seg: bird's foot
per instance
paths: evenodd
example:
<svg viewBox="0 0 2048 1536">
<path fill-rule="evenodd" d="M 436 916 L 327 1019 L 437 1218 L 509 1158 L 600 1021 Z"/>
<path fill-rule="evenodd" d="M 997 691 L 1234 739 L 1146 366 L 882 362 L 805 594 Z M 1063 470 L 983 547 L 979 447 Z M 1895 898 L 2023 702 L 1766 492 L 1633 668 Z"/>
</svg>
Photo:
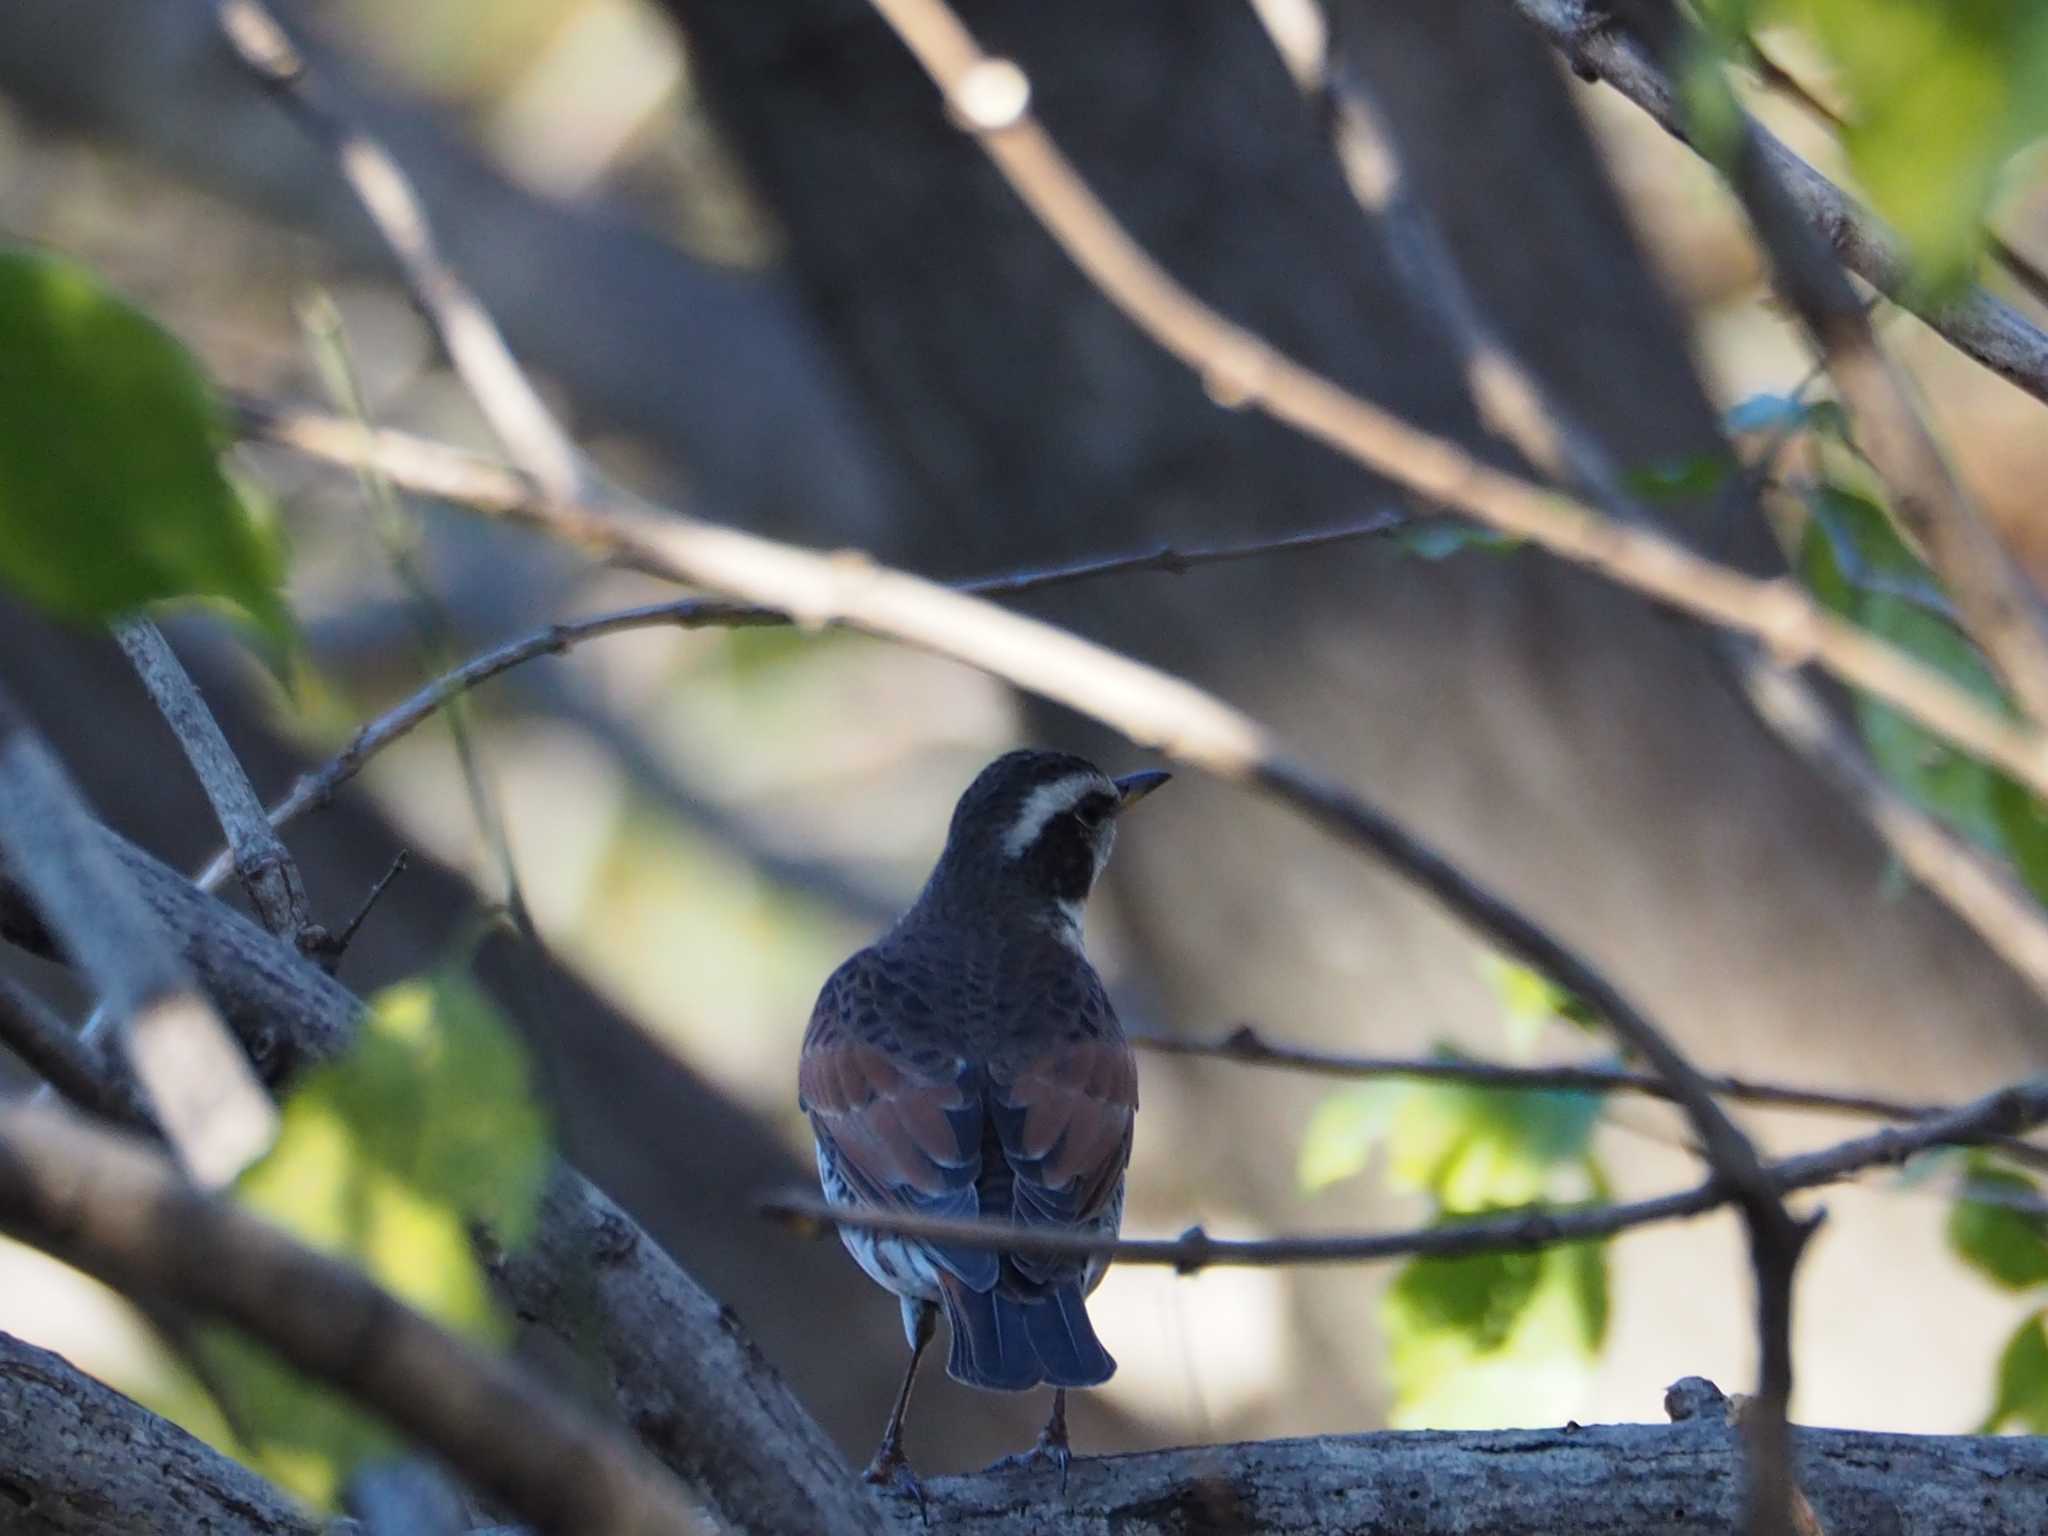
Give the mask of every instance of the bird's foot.
<svg viewBox="0 0 2048 1536">
<path fill-rule="evenodd" d="M 1066 1493 L 1072 1456 L 1069 1443 L 1063 1429 L 1056 1433 L 1049 1425 L 1030 1450 L 1001 1458 L 984 1470 L 989 1473 L 1014 1470 L 1032 1469 L 1049 1464 L 1058 1468 L 1062 1496 Z"/>
<path fill-rule="evenodd" d="M 906 1494 L 916 1501 L 922 1520 L 929 1521 L 924 1491 L 899 1446 L 885 1446 L 879 1449 L 862 1474 L 863 1480 L 897 1494 Z"/>
</svg>

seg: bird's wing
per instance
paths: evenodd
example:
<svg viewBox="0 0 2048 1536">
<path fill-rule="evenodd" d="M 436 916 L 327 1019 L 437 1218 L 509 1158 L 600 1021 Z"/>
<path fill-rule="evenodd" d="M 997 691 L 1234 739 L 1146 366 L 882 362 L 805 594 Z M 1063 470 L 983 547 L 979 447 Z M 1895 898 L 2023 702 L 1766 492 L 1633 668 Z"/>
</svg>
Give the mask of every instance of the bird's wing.
<svg viewBox="0 0 2048 1536">
<path fill-rule="evenodd" d="M 981 1168 L 983 1117 L 980 1069 L 934 1052 L 905 1052 L 890 1031 L 886 977 L 878 989 L 875 960 L 864 950 L 836 972 L 822 991 L 805 1038 L 799 1065 L 799 1103 L 809 1116 L 820 1150 L 862 1204 L 971 1221 L 980 1213 L 975 1183 Z M 998 1260 L 992 1253 L 921 1242 L 915 1245 L 969 1285 L 985 1290 L 996 1282 Z"/>
<path fill-rule="evenodd" d="M 1021 1052 L 990 1083 L 993 1125 L 1012 1176 L 1012 1220 L 1083 1228 L 1111 1223 L 1131 1149 L 1133 1120 L 1138 1103 L 1136 1064 L 1099 982 L 1090 973 L 1077 995 L 1070 982 L 1043 992 L 1031 1005 L 1058 1014 L 1054 1027 L 1038 1032 L 1049 1042 L 1040 1050 Z M 1012 1261 L 1032 1279 L 1050 1279 L 1084 1267 L 1084 1261 Z"/>
</svg>

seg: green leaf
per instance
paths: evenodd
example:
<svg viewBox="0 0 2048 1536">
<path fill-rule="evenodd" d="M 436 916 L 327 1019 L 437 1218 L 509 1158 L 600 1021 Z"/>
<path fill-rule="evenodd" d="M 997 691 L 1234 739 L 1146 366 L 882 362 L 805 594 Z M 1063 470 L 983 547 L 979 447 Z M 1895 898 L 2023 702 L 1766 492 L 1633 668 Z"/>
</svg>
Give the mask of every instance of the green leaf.
<svg viewBox="0 0 2048 1536">
<path fill-rule="evenodd" d="M 1391 1129 L 1388 1181 L 1393 1188 L 1430 1194 L 1446 1212 L 1464 1212 L 1526 1204 L 1556 1195 L 1558 1174 L 1582 1169 L 1605 1100 L 1602 1094 L 1579 1091 L 1494 1089 L 1460 1085 L 1430 1085 L 1412 1088 L 1397 1105 Z"/>
<path fill-rule="evenodd" d="M 2019 1172 L 1999 1167 L 1986 1155 L 1975 1154 L 1969 1161 L 1963 1192 L 1952 1207 L 1947 1226 L 1948 1243 L 1961 1258 L 1996 1283 L 2008 1289 L 2023 1290 L 2048 1281 L 2048 1216 L 2018 1207 L 2010 1202 L 2039 1200 L 2036 1181 Z"/>
<path fill-rule="evenodd" d="M 1821 486 L 1809 498 L 1809 519 L 1799 552 L 1802 578 L 1823 604 L 1895 644 L 1989 702 L 2003 705 L 2003 695 L 1993 674 L 1976 646 L 1948 619 L 1938 583 L 1901 538 L 1880 506 L 1840 486 Z M 1859 727 L 1881 773 L 1918 803 L 1949 818 L 1980 843 L 1996 849 L 2004 844 L 1994 797 L 2000 775 L 1899 712 L 1859 694 L 1855 704 Z"/>
<path fill-rule="evenodd" d="M 1995 1433 L 2013 1429 L 2032 1434 L 2048 1434 L 2048 1311 L 2034 1313 L 2019 1326 L 2000 1356 L 1994 1405 L 1977 1433 Z"/>
<path fill-rule="evenodd" d="M 2039 798 L 2007 775 L 1998 774 L 1991 791 L 1991 807 L 2005 851 L 2029 889 L 2042 901 L 2048 901 L 2048 810 Z"/>
<path fill-rule="evenodd" d="M 391 988 L 374 999 L 360 1038 L 342 1058 L 309 1074 L 284 1104 L 280 1137 L 270 1153 L 237 1181 L 238 1198 L 320 1250 L 349 1259 L 397 1296 L 456 1330 L 495 1346 L 507 1331 L 471 1242 L 472 1228 L 483 1225 L 506 1246 L 518 1245 L 532 1230 L 550 1157 L 546 1118 L 532 1094 L 524 1054 L 482 994 L 463 976 L 448 974 Z M 390 1437 L 329 1389 L 306 1381 L 253 1345 L 210 1335 L 205 1346 L 254 1466 L 315 1504 L 330 1505 L 361 1457 L 387 1449 Z"/>
<path fill-rule="evenodd" d="M 1416 1259 L 1403 1266 L 1381 1306 L 1381 1322 L 1388 1340 L 1390 1380 L 1396 1396 L 1390 1420 L 1397 1426 L 1473 1427 L 1504 1422 L 1546 1422 L 1568 1413 L 1605 1336 L 1609 1316 L 1605 1243 L 1573 1243 L 1536 1251 Z"/>
<path fill-rule="evenodd" d="M 2034 0 L 1773 0 L 1771 14 L 1804 25 L 1836 66 L 1852 108 L 1843 136 L 1855 171 L 1874 204 L 1903 234 L 1923 285 L 1935 293 L 1968 281 L 1982 241 L 1982 223 L 2006 160 L 2031 139 L 2048 131 L 2048 10 Z"/>
<path fill-rule="evenodd" d="M 276 588 L 282 567 L 278 547 L 258 530 L 218 461 L 226 436 L 222 411 L 200 371 L 182 347 L 142 312 L 117 298 L 78 265 L 42 253 L 0 250 L 0 495 L 0 580 L 50 612 L 74 619 L 101 620 L 153 600 L 200 595 L 230 598 L 280 636 L 289 630 Z"/>
<path fill-rule="evenodd" d="M 1377 1145 L 1386 1136 L 1402 1101 L 1413 1091 L 1412 1084 L 1389 1080 L 1349 1087 L 1326 1096 L 1312 1112 L 1297 1158 L 1297 1179 L 1304 1192 L 1315 1193 L 1364 1172 Z"/>
<path fill-rule="evenodd" d="M 1732 460 L 1724 453 L 1716 452 L 1636 467 L 1625 472 L 1622 477 L 1624 489 L 1645 500 L 1660 504 L 1688 501 L 1712 493 L 1726 480 L 1733 467 Z"/>
<path fill-rule="evenodd" d="M 1512 1041 L 1519 1052 L 1525 1053 L 1533 1046 L 1543 1027 L 1555 1018 L 1590 1033 L 1601 1029 L 1601 1020 L 1586 1003 L 1535 968 L 1494 955 L 1486 956 L 1485 970 L 1502 1005 Z"/>
<path fill-rule="evenodd" d="M 1521 547 L 1522 540 L 1446 515 L 1435 515 L 1398 530 L 1388 539 L 1393 546 L 1409 554 L 1432 561 L 1441 560 L 1463 552 L 1475 551 L 1500 555 L 1514 552 Z"/>
</svg>

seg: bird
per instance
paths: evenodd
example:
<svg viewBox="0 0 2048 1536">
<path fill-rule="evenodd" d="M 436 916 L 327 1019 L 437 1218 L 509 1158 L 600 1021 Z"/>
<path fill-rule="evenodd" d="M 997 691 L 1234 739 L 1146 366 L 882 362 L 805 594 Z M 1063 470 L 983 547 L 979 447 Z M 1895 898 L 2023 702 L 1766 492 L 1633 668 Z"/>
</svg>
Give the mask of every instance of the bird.
<svg viewBox="0 0 2048 1536">
<path fill-rule="evenodd" d="M 943 849 L 916 900 L 883 936 L 839 965 L 822 987 L 800 1050 L 798 1103 L 812 1126 L 823 1196 L 837 1208 L 1009 1222 L 1114 1238 L 1120 1225 L 1138 1099 L 1135 1057 L 1081 939 L 1084 904 L 1109 859 L 1122 815 L 1172 777 L 1155 769 L 1112 779 L 1089 760 L 1067 753 L 1025 748 L 999 757 L 975 777 L 954 808 Z M 1001 1252 L 841 1225 L 838 1234 L 862 1270 L 899 1299 L 910 1362 L 865 1479 L 921 1494 L 903 1449 L 903 1427 L 920 1363 L 943 1311 L 950 1329 L 949 1376 L 997 1392 L 1054 1386 L 1052 1413 L 1033 1450 L 1009 1461 L 1050 1460 L 1067 1477 L 1066 1391 L 1107 1382 L 1117 1365 L 1092 1328 L 1085 1302 L 1107 1267 L 1107 1259 Z"/>
</svg>

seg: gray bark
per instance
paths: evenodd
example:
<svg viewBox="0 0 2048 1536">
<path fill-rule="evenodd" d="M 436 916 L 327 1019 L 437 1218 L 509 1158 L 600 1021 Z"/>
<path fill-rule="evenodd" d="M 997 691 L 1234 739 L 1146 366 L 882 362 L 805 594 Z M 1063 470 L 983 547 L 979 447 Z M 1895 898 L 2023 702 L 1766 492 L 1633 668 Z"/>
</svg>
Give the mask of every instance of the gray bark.
<svg viewBox="0 0 2048 1536">
<path fill-rule="evenodd" d="M 0 1333 L 0 1525 L 0 1531 L 31 1536 L 184 1536 L 316 1536 L 324 1529 L 280 1490 L 180 1429 L 77 1370 L 61 1358 Z"/>
<path fill-rule="evenodd" d="M 1722 1536 L 1739 1528 L 1743 1508 L 1736 1431 L 1712 1422 L 1476 1432 L 1395 1432 L 1177 1450 L 1077 1462 L 1064 1501 L 1049 1470 L 935 1480 L 927 1486 L 932 1528 L 961 1536 L 1040 1536 L 1053 1520 L 1066 1536 L 1175 1536 L 1223 1532 L 1284 1536 L 1543 1536 L 1563 1530 L 1590 1536 Z M 1801 1485 L 1829 1536 L 2032 1536 L 2048 1526 L 2048 1439 L 2026 1438 L 1913 1437 L 1827 1429 L 1798 1429 L 1794 1441 Z"/>
<path fill-rule="evenodd" d="M 1175 1536 L 1227 1532 L 1250 1536 L 1529 1536 L 1563 1530 L 1602 1536 L 1726 1536 L 1741 1509 L 1735 1430 L 1710 1417 L 1695 1423 L 1453 1433 L 1394 1433 L 1209 1446 L 1077 1461 L 1063 1495 L 1049 1466 L 927 1480 L 928 1521 L 901 1495 L 893 1511 L 901 1527 L 965 1536 L 1036 1536 L 1053 1527 L 1072 1536 Z M 45 1536 L 204 1532 L 211 1536 L 311 1536 L 321 1528 L 264 1481 L 56 1357 L 0 1335 L 1 1532 Z M 2048 1526 L 2048 1440 L 2037 1438 L 1914 1437 L 1803 1428 L 1796 1440 L 1802 1486 L 1827 1532 L 1895 1536 L 2031 1536 Z"/>
<path fill-rule="evenodd" d="M 735 1316 L 690 1277 L 603 1194 L 563 1164 L 550 1185 L 535 1238 L 516 1253 L 494 1255 L 493 1267 L 511 1308 L 555 1360 L 581 1366 L 603 1386 L 597 1396 L 734 1531 L 800 1536 L 880 1530 L 883 1522 L 830 1442 L 743 1333 Z M 274 1082 L 338 1052 L 353 1034 L 361 1005 L 351 993 L 311 963 L 109 830 L 103 834 L 207 992 L 243 1037 L 260 1069 Z M 33 940 L 35 928 L 22 892 L 0 884 L 0 931 Z"/>
</svg>

